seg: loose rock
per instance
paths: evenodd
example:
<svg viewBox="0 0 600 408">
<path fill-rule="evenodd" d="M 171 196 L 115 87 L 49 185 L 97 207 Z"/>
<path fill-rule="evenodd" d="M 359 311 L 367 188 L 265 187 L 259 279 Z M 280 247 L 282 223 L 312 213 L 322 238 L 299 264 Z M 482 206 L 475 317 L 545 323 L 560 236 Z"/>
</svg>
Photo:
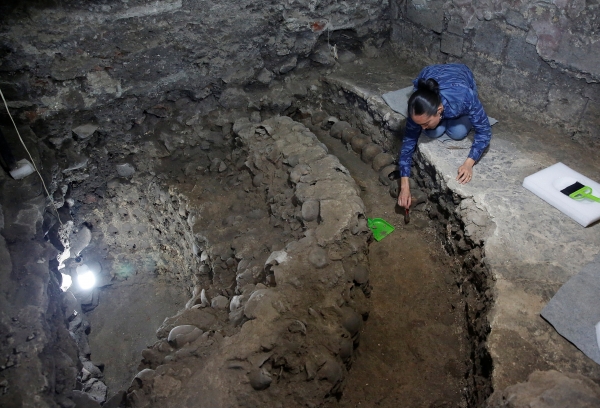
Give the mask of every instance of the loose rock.
<svg viewBox="0 0 600 408">
<path fill-rule="evenodd" d="M 168 342 L 174 346 L 179 348 L 188 343 L 193 341 L 199 337 L 203 333 L 200 329 L 195 326 L 191 325 L 182 325 L 174 328 L 169 332 L 168 338 Z"/>
<path fill-rule="evenodd" d="M 344 307 L 341 309 L 342 317 L 341 324 L 352 336 L 358 332 L 362 325 L 362 317 L 351 308 L 349 307 Z"/>
<path fill-rule="evenodd" d="M 330 115 L 326 112 L 322 111 L 318 111 L 313 113 L 311 119 L 311 123 L 314 125 L 319 125 Z"/>
<path fill-rule="evenodd" d="M 341 139 L 342 135 L 342 132 L 346 129 L 351 127 L 350 123 L 349 123 L 345 121 L 339 121 L 332 125 L 332 126 L 330 130 L 330 136 L 331 136 L 337 139 Z"/>
<path fill-rule="evenodd" d="M 360 135 L 361 133 L 359 129 L 351 127 L 347 127 L 342 130 L 342 132 L 341 139 L 343 143 L 350 143 L 352 139 L 356 136 Z"/>
<path fill-rule="evenodd" d="M 304 202 L 302 206 L 302 218 L 308 222 L 317 220 L 319 213 L 319 201 L 315 200 L 309 200 Z"/>
<path fill-rule="evenodd" d="M 272 378 L 269 372 L 264 368 L 255 368 L 250 372 L 249 377 L 250 383 L 252 387 L 256 390 L 263 390 L 269 387 L 272 381 Z"/>
<path fill-rule="evenodd" d="M 372 168 L 376 171 L 379 171 L 383 168 L 393 163 L 394 163 L 395 158 L 391 154 L 382 152 L 373 158 Z"/>
<path fill-rule="evenodd" d="M 125 164 L 120 164 L 116 166 L 117 173 L 118 173 L 120 177 L 126 177 L 124 178 L 130 177 L 135 173 L 135 169 L 132 164 L 127 163 L 123 163 Z"/>
<path fill-rule="evenodd" d="M 367 164 L 372 162 L 374 158 L 378 155 L 383 152 L 382 147 L 378 145 L 373 143 L 370 143 L 363 147 L 361 154 L 361 160 Z"/>
<path fill-rule="evenodd" d="M 315 268 L 320 269 L 326 267 L 329 263 L 329 257 L 327 252 L 324 248 L 316 247 L 311 250 L 308 257 L 309 261 Z"/>
<path fill-rule="evenodd" d="M 93 124 L 84 124 L 72 129 L 72 132 L 77 135 L 80 140 L 86 139 L 94 134 L 94 133 L 98 128 L 98 126 Z"/>
<path fill-rule="evenodd" d="M 370 143 L 371 139 L 366 136 L 361 134 L 356 136 L 352 139 L 350 145 L 351 143 L 352 150 L 356 153 L 360 154 L 362 151 L 363 147 Z"/>
<path fill-rule="evenodd" d="M 219 295 L 212 299 L 211 303 L 211 307 L 217 309 L 227 309 L 229 305 L 229 300 L 226 296 Z"/>
<path fill-rule="evenodd" d="M 267 85 L 273 80 L 274 76 L 274 74 L 270 71 L 265 68 L 263 68 L 259 73 L 257 77 L 257 81 L 265 85 Z"/>
</svg>

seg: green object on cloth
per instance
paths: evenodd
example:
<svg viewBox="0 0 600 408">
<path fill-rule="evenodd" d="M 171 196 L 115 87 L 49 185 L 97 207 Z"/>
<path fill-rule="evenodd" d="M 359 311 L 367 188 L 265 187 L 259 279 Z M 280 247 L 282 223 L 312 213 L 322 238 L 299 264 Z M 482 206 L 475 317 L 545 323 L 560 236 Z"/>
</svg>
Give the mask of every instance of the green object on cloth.
<svg viewBox="0 0 600 408">
<path fill-rule="evenodd" d="M 579 201 L 587 198 L 600 203 L 600 198 L 592 195 L 592 188 L 584 185 L 576 181 L 575 183 L 561 190 L 562 193 L 569 196 L 571 198 Z"/>
<path fill-rule="evenodd" d="M 376 241 L 380 241 L 392 232 L 393 232 L 395 228 L 385 220 L 381 218 L 368 218 L 367 223 L 370 230 L 371 230 Z"/>
</svg>

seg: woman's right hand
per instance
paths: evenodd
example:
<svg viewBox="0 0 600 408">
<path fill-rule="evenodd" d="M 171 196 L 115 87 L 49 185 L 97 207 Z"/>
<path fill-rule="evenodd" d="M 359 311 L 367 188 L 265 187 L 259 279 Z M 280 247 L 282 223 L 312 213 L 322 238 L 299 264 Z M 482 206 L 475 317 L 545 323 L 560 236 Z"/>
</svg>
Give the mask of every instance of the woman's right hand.
<svg viewBox="0 0 600 408">
<path fill-rule="evenodd" d="M 409 209 L 412 201 L 410 190 L 409 177 L 401 177 L 400 184 L 400 192 L 398 198 L 398 205 L 405 208 L 405 209 Z"/>
</svg>

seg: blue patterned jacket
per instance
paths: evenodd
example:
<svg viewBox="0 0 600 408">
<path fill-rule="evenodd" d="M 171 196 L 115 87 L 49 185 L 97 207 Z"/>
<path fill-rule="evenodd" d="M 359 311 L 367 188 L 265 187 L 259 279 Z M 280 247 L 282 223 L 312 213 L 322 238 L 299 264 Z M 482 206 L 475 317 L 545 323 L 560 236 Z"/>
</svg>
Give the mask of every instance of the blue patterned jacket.
<svg viewBox="0 0 600 408">
<path fill-rule="evenodd" d="M 490 142 L 491 136 L 491 128 L 488 118 L 478 97 L 477 88 L 471 71 L 465 64 L 445 64 L 443 65 L 433 65 L 425 67 L 413 82 L 415 89 L 420 78 L 426 79 L 431 78 L 435 79 L 439 84 L 442 103 L 444 110 L 443 119 L 452 119 L 468 115 L 475 132 L 473 143 L 468 157 L 478 161 Z M 406 127 L 400 154 L 399 165 L 401 176 L 406 177 L 410 176 L 412 157 L 417 145 L 417 142 L 421 132 L 421 127 L 414 122 L 409 116 L 406 122 Z"/>
</svg>

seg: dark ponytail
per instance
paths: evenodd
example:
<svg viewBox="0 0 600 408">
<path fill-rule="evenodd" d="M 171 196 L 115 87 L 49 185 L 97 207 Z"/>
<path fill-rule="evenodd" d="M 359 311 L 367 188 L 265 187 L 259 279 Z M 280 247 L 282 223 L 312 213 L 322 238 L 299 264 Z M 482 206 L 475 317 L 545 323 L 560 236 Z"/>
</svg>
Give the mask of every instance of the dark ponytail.
<svg viewBox="0 0 600 408">
<path fill-rule="evenodd" d="M 425 80 L 420 78 L 417 85 L 417 89 L 410 97 L 408 101 L 408 112 L 410 116 L 424 114 L 428 116 L 432 116 L 436 114 L 441 102 L 441 98 L 439 90 L 439 85 L 435 79 L 431 78 Z"/>
</svg>

